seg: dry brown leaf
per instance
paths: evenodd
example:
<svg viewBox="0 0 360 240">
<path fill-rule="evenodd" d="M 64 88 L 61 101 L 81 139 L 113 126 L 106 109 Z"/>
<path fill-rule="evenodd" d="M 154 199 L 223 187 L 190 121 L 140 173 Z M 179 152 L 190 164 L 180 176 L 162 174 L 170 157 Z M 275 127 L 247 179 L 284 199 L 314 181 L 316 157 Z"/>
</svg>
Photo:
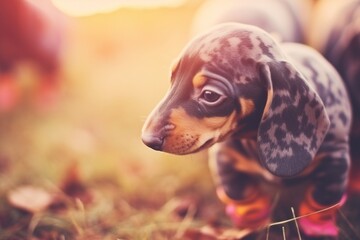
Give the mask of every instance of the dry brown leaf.
<svg viewBox="0 0 360 240">
<path fill-rule="evenodd" d="M 13 206 L 20 209 L 25 210 L 29 212 L 34 213 L 40 212 L 46 209 L 51 203 L 53 199 L 53 194 L 50 193 L 42 188 L 34 186 L 29 185 L 27 186 L 21 186 L 9 192 L 7 196 L 8 202 Z"/>
</svg>

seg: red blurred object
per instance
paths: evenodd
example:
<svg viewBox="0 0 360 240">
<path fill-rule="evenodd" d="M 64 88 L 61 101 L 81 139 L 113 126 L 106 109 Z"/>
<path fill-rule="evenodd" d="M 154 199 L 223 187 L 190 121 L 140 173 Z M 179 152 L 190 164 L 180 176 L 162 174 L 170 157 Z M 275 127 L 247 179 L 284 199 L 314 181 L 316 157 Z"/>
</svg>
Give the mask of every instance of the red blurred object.
<svg viewBox="0 0 360 240">
<path fill-rule="evenodd" d="M 60 57 L 65 29 L 65 16 L 58 11 L 48 0 L 14 0 L 8 1 L 4 0 L 0 2 L 0 74 L 11 74 L 15 67 L 20 62 L 28 61 L 32 63 L 39 69 L 42 83 L 38 84 L 41 90 L 37 91 L 39 95 L 37 98 L 41 100 L 43 91 L 41 86 L 43 82 L 47 86 L 57 86 L 58 76 L 60 61 Z M 45 95 L 43 100 L 46 104 L 47 97 Z M 48 81 L 53 82 L 49 85 Z"/>
<path fill-rule="evenodd" d="M 2 74 L 4 75 L 0 75 L 0 112 L 5 112 L 11 110 L 17 103 L 19 99 L 19 88 L 18 86 L 12 77 L 8 74 Z"/>
</svg>

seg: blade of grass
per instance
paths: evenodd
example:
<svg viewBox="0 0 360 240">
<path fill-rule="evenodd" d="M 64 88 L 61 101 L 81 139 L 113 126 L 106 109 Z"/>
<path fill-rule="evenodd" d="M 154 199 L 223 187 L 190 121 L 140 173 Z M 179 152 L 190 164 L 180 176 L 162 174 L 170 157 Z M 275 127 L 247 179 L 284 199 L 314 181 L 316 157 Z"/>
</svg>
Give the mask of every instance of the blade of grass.
<svg viewBox="0 0 360 240">
<path fill-rule="evenodd" d="M 175 237 L 180 239 L 184 234 L 187 228 L 188 229 L 191 224 L 191 223 L 194 218 L 196 212 L 196 208 L 192 205 L 191 205 L 188 210 L 185 217 L 184 218 L 176 232 Z"/>
<path fill-rule="evenodd" d="M 294 209 L 295 208 L 291 207 L 292 214 L 295 222 L 295 224 L 297 231 L 299 239 L 300 240 L 302 240 L 299 227 L 297 221 Z"/>
<path fill-rule="evenodd" d="M 286 240 L 285 227 L 283 225 L 282 227 L 283 239 Z"/>
</svg>

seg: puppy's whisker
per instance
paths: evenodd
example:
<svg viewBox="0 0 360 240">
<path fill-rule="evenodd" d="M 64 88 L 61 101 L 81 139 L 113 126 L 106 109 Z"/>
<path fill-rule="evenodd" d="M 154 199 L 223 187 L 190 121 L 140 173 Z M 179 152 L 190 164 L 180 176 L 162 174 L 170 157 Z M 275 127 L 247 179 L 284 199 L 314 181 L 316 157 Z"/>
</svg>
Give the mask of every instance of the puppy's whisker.
<svg viewBox="0 0 360 240">
<path fill-rule="evenodd" d="M 300 231 L 296 217 L 295 212 L 293 207 L 291 207 L 292 215 L 293 216 L 296 228 L 299 239 L 300 240 L 302 240 L 301 236 Z"/>
</svg>

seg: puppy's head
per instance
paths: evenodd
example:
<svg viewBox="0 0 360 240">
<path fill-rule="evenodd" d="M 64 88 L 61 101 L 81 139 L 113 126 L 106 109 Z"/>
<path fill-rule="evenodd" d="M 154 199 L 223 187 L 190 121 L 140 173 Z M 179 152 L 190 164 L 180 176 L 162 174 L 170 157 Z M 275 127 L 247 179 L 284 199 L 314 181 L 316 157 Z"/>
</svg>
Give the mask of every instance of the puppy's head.
<svg viewBox="0 0 360 240">
<path fill-rule="evenodd" d="M 300 171 L 311 161 L 326 132 L 328 125 L 328 120 L 324 114 L 324 107 L 320 99 L 307 85 L 292 66 L 283 62 L 284 56 L 277 45 L 268 34 L 258 28 L 240 24 L 221 24 L 208 32 L 194 39 L 184 50 L 172 70 L 170 89 L 164 98 L 152 112 L 145 123 L 142 134 L 142 139 L 145 144 L 153 149 L 176 154 L 188 154 L 204 149 L 221 140 L 230 134 L 242 137 L 251 137 L 258 141 L 261 160 L 270 171 L 278 175 L 292 175 Z M 299 156 L 282 166 L 279 162 L 288 157 L 293 158 L 295 154 L 287 148 L 297 147 L 306 149 L 300 154 L 304 157 L 295 164 Z M 310 135 L 303 139 L 299 139 L 300 130 L 297 121 L 303 128 L 305 124 L 309 129 L 319 134 L 313 139 Z M 289 123 L 280 116 L 281 112 L 288 107 L 292 108 L 288 113 L 293 122 Z M 319 121 L 324 121 L 324 125 L 314 126 Z M 294 79 L 293 85 L 287 83 L 290 79 Z M 299 116 L 305 114 L 310 115 L 303 119 Z M 291 171 L 283 169 L 291 166 Z M 292 93 L 296 99 L 292 100 Z M 309 156 L 303 155 L 305 151 Z M 316 117 L 314 111 L 318 112 Z M 286 131 L 290 132 L 289 136 Z"/>
<path fill-rule="evenodd" d="M 237 29 L 227 25 L 223 25 L 194 39 L 184 50 L 173 66 L 171 77 L 171 87 L 167 94 L 161 102 L 152 112 L 144 125 L 142 138 L 145 144 L 157 150 L 178 154 L 192 153 L 209 146 L 222 139 L 239 125 L 239 120 L 248 116 L 261 106 L 256 106 L 255 98 L 261 98 L 259 104 L 265 105 L 266 89 L 261 84 L 256 74 L 256 62 L 262 55 L 262 50 L 255 45 L 256 35 L 251 36 L 251 31 L 244 29 Z M 238 85 L 243 85 L 244 89 L 240 89 Z"/>
</svg>

